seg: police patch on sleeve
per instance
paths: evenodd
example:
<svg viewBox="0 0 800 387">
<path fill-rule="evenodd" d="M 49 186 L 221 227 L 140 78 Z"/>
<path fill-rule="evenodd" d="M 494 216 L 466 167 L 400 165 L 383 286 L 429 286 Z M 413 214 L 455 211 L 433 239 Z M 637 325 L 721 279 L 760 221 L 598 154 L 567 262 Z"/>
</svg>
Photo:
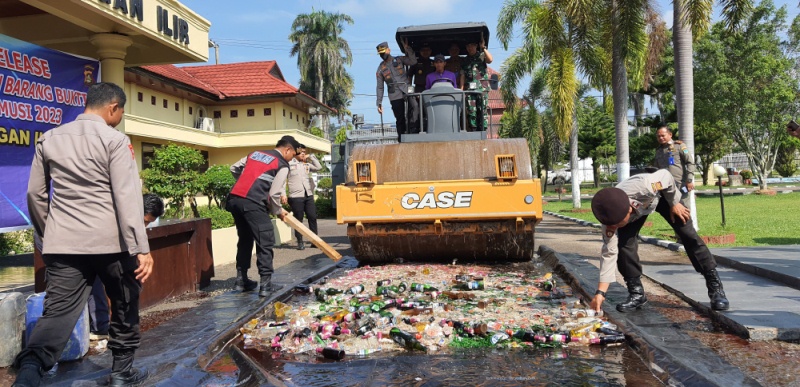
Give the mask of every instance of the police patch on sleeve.
<svg viewBox="0 0 800 387">
<path fill-rule="evenodd" d="M 660 181 L 658 181 L 651 184 L 653 191 L 655 193 L 663 189 L 663 185 L 662 184 Z"/>
</svg>

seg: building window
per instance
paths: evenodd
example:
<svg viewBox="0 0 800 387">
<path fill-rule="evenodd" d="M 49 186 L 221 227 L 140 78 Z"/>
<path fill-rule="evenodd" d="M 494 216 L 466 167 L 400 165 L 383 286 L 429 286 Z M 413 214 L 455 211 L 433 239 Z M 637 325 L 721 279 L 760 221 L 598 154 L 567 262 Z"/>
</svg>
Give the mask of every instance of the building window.
<svg viewBox="0 0 800 387">
<path fill-rule="evenodd" d="M 233 118 L 237 118 L 238 116 L 238 110 L 231 110 L 230 113 L 230 117 Z"/>
<path fill-rule="evenodd" d="M 299 122 L 300 122 L 300 116 L 298 116 L 300 115 L 296 116 L 296 121 Z"/>
<path fill-rule="evenodd" d="M 302 122 L 304 125 L 306 123 L 305 118 L 306 117 L 303 117 Z"/>
<path fill-rule="evenodd" d="M 138 92 L 137 94 L 137 98 L 139 102 L 143 102 L 143 94 L 142 92 Z"/>
<path fill-rule="evenodd" d="M 255 110 L 253 109 L 247 109 L 247 117 L 254 117 L 255 113 Z"/>
<path fill-rule="evenodd" d="M 264 108 L 263 112 L 264 114 L 264 116 L 270 116 L 271 114 L 271 108 Z"/>
<path fill-rule="evenodd" d="M 151 96 L 151 103 L 152 105 L 156 105 L 156 98 L 155 96 Z"/>
<path fill-rule="evenodd" d="M 161 146 L 157 144 L 147 143 L 142 143 L 142 148 L 141 152 L 142 156 L 142 170 L 150 168 L 150 163 L 154 156 L 154 152 L 156 148 Z"/>
<path fill-rule="evenodd" d="M 198 172 L 203 173 L 207 171 L 209 167 L 209 152 L 207 151 L 203 151 L 201 150 L 200 152 L 202 156 L 204 161 L 202 165 L 198 168 Z"/>
<path fill-rule="evenodd" d="M 202 117 L 200 118 L 204 117 L 204 110 L 199 110 L 198 113 L 199 117 Z"/>
<path fill-rule="evenodd" d="M 290 113 L 290 119 L 294 118 L 293 117 L 293 113 L 291 111 Z"/>
<path fill-rule="evenodd" d="M 283 117 L 287 116 L 286 115 L 285 112 L 286 114 L 286 110 L 284 109 L 283 109 Z"/>
<path fill-rule="evenodd" d="M 214 111 L 213 114 L 213 118 L 217 118 L 217 119 L 221 118 L 221 111 Z"/>
<path fill-rule="evenodd" d="M 179 103 L 177 102 L 175 102 L 174 107 L 175 107 L 175 111 L 179 111 Z"/>
<path fill-rule="evenodd" d="M 168 107 L 168 103 L 167 99 L 163 99 L 163 104 L 162 102 L 163 108 L 167 108 Z"/>
<path fill-rule="evenodd" d="M 189 108 L 189 115 L 192 115 L 193 113 L 193 108 L 191 105 Z"/>
</svg>

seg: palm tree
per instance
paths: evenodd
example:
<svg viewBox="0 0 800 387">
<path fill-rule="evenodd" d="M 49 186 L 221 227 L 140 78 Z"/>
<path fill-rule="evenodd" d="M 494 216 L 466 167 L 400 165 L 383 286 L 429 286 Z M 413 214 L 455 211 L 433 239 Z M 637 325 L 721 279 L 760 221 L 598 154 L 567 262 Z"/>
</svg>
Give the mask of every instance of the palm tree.
<svg viewBox="0 0 800 387">
<path fill-rule="evenodd" d="M 522 47 L 518 48 L 506 61 L 501 68 L 503 75 L 503 96 L 507 106 L 515 107 L 515 91 L 522 78 L 536 71 L 538 65 L 545 69 L 546 84 L 549 92 L 555 130 L 561 140 L 571 139 L 571 156 L 573 207 L 580 208 L 580 189 L 578 181 L 577 138 L 577 133 L 576 100 L 578 95 L 579 83 L 576 70 L 585 75 L 593 86 L 599 86 L 602 82 L 603 68 L 607 67 L 607 56 L 602 47 L 595 23 L 602 7 L 602 3 L 570 0 L 543 2 L 535 0 L 505 0 L 498 22 L 498 38 L 506 50 L 512 38 L 515 25 L 521 23 L 526 35 Z"/>
<path fill-rule="evenodd" d="M 330 85 L 325 85 L 325 79 L 332 85 L 336 85 L 346 81 L 349 76 L 343 66 L 352 64 L 352 54 L 348 43 L 341 35 L 344 29 L 344 23 L 353 25 L 353 19 L 348 15 L 323 11 L 316 11 L 312 10 L 311 14 L 301 14 L 296 17 L 292 25 L 292 31 L 288 38 L 294 44 L 289 55 L 298 57 L 298 66 L 301 76 L 301 83 L 313 84 L 315 97 L 321 102 L 325 102 L 325 90 L 332 89 Z"/>
<path fill-rule="evenodd" d="M 694 118 L 693 67 L 692 63 L 693 47 L 693 42 L 710 29 L 711 15 L 713 0 L 673 0 L 673 36 L 675 79 L 675 100 L 678 117 L 678 125 L 679 137 L 687 146 L 690 153 L 694 155 Z M 722 15 L 728 29 L 732 31 L 738 28 L 752 9 L 752 0 L 720 0 L 719 4 L 723 6 Z M 694 194 L 689 195 L 689 205 L 691 209 L 695 228 L 697 229 L 697 218 L 695 209 Z"/>
</svg>

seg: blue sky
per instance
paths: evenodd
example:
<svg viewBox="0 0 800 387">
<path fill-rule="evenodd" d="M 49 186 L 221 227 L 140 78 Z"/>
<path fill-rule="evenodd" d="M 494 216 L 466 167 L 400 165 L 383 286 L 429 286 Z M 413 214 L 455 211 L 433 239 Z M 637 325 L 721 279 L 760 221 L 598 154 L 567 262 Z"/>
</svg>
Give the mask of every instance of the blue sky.
<svg viewBox="0 0 800 387">
<path fill-rule="evenodd" d="M 207 19 L 212 23 L 209 37 L 220 45 L 220 63 L 230 63 L 247 61 L 276 60 L 287 81 L 295 86 L 299 85 L 299 73 L 297 69 L 297 58 L 289 55 L 291 44 L 288 39 L 292 22 L 298 14 L 309 13 L 314 9 L 347 14 L 354 18 L 354 24 L 346 26 L 343 36 L 349 43 L 353 54 L 353 65 L 348 69 L 355 80 L 355 95 L 351 108 L 352 113 L 365 114 L 365 121 L 369 123 L 379 122 L 380 118 L 375 107 L 375 70 L 379 62 L 375 49 L 378 42 L 389 41 L 394 53 L 400 52 L 393 39 L 396 29 L 403 26 L 465 21 L 486 22 L 492 36 L 488 46 L 494 57 L 491 67 L 499 70 L 503 62 L 520 43 L 516 41 L 511 44 L 508 51 L 504 51 L 495 36 L 498 16 L 503 0 L 412 0 L 395 1 L 377 0 L 291 0 L 285 3 L 281 1 L 233 0 L 223 1 L 181 0 L 184 4 Z M 672 23 L 672 2 L 663 0 L 658 0 L 659 11 L 670 27 Z M 789 20 L 798 14 L 797 0 L 776 0 L 776 5 L 789 4 Z M 383 117 L 388 122 L 394 122 L 393 116 L 389 113 Z M 213 49 L 209 51 L 209 63 L 214 63 Z M 384 99 L 384 106 L 388 105 L 388 100 Z"/>
</svg>

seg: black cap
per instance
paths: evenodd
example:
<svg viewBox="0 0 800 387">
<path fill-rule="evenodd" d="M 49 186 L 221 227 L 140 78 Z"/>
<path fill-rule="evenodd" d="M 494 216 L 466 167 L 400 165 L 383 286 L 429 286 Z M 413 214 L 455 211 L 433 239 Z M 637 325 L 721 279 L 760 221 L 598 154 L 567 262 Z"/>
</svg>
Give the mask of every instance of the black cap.
<svg viewBox="0 0 800 387">
<path fill-rule="evenodd" d="M 438 54 L 434 56 L 434 62 L 439 61 L 445 61 L 445 59 L 444 55 L 440 54 Z"/>
<path fill-rule="evenodd" d="M 630 201 L 626 193 L 621 189 L 613 187 L 604 188 L 597 192 L 592 199 L 591 205 L 593 213 L 600 223 L 608 226 L 619 224 L 628 214 L 630 210 Z"/>
<path fill-rule="evenodd" d="M 382 42 L 376 46 L 377 52 L 379 54 L 384 54 L 389 47 L 388 44 L 389 43 L 385 41 L 383 42 Z"/>
</svg>

